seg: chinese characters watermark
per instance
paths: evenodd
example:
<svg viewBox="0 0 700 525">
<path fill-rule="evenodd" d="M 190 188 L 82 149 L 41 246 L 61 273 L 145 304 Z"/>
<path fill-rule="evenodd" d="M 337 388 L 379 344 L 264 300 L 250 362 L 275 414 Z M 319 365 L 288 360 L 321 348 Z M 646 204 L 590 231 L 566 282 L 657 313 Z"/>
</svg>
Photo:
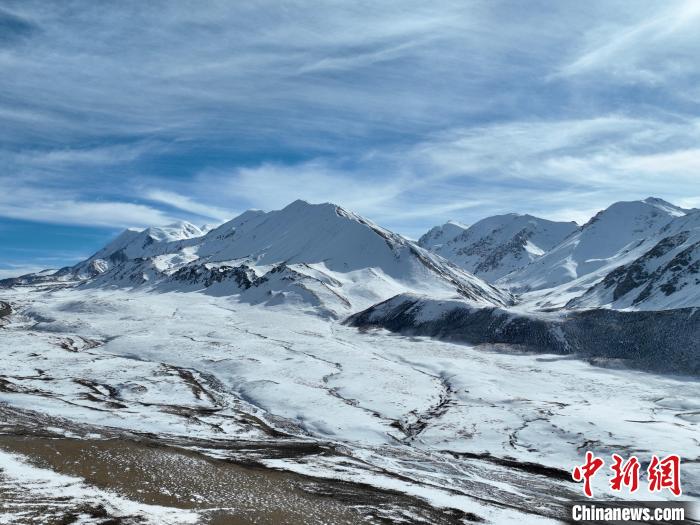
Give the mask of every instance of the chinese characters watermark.
<svg viewBox="0 0 700 525">
<path fill-rule="evenodd" d="M 674 496 L 679 497 L 682 493 L 680 477 L 680 466 L 681 460 L 679 456 L 672 454 L 660 459 L 657 455 L 653 455 L 646 472 L 647 476 L 647 488 L 650 493 L 659 492 L 668 489 Z M 637 457 L 633 456 L 626 460 L 618 454 L 612 454 L 613 461 L 610 467 L 613 473 L 610 483 L 611 490 L 618 492 L 625 487 L 631 494 L 639 489 L 641 465 Z M 604 460 L 595 456 L 592 452 L 586 451 L 584 464 L 576 466 L 573 470 L 572 477 L 575 481 L 583 482 L 583 491 L 587 497 L 592 498 L 593 494 L 591 486 L 591 481 L 596 474 L 605 464 Z"/>
</svg>

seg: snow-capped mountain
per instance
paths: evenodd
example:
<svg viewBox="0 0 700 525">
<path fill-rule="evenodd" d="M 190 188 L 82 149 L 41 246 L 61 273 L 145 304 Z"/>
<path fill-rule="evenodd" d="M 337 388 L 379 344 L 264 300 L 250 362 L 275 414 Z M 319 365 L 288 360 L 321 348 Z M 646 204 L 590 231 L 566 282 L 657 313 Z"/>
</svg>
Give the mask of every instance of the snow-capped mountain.
<svg viewBox="0 0 700 525">
<path fill-rule="evenodd" d="M 604 306 L 618 309 L 629 308 L 650 310 L 680 308 L 700 305 L 700 211 L 693 211 L 672 221 L 661 230 L 658 242 L 642 255 L 631 262 L 618 267 L 607 274 L 603 280 L 591 288 L 580 297 L 572 300 L 568 306 L 579 308 L 591 308 Z"/>
<path fill-rule="evenodd" d="M 511 272 L 527 266 L 576 230 L 577 226 L 575 222 L 555 222 L 528 215 L 512 213 L 485 218 L 469 227 L 453 222 L 433 228 L 419 239 L 420 245 L 444 257 L 464 269 L 488 281 L 494 281 Z"/>
<path fill-rule="evenodd" d="M 0 281 L 5 286 L 44 283 L 80 284 L 87 287 L 156 287 L 163 290 L 200 291 L 218 295 L 234 295 L 243 301 L 259 304 L 294 304 L 333 316 L 345 315 L 402 293 L 420 294 L 440 300 L 458 295 L 478 306 L 506 306 L 514 302 L 507 290 L 517 291 L 520 312 L 559 308 L 579 309 L 604 308 L 647 310 L 700 306 L 700 210 L 687 210 L 653 197 L 642 201 L 616 202 L 579 228 L 573 223 L 553 222 L 526 215 L 510 214 L 490 217 L 469 226 L 453 222 L 431 229 L 416 244 L 336 205 L 296 201 L 278 211 L 250 210 L 215 228 L 203 230 L 187 222 L 143 230 L 126 230 L 87 260 L 71 267 Z M 495 287 L 472 273 L 489 280 L 497 280 Z"/>
<path fill-rule="evenodd" d="M 150 227 L 144 230 L 127 229 L 111 242 L 87 260 L 91 261 L 102 259 L 113 264 L 130 259 L 151 257 L 163 254 L 177 252 L 187 245 L 186 241 L 200 237 L 204 234 L 198 227 L 185 221 L 162 227 Z"/>
<path fill-rule="evenodd" d="M 84 280 L 87 287 L 155 286 L 166 289 L 207 291 L 219 295 L 238 295 L 245 301 L 270 304 L 295 303 L 310 305 L 331 315 L 363 307 L 405 291 L 441 296 L 460 296 L 477 304 L 504 305 L 511 301 L 510 295 L 488 284 L 406 239 L 334 204 L 313 205 L 296 200 L 282 210 L 267 212 L 250 210 L 205 234 L 198 228 L 188 223 L 140 231 L 127 230 L 93 256 L 73 267 L 60 270 L 53 277 L 64 280 Z"/>
<path fill-rule="evenodd" d="M 521 310 L 536 310 L 567 307 L 576 309 L 605 308 L 648 310 L 700 306 L 700 278 L 696 275 L 700 262 L 698 251 L 700 211 L 684 209 L 658 198 L 651 197 L 640 201 L 617 202 L 597 214 L 583 226 L 578 227 L 573 223 L 556 223 L 525 215 L 510 214 L 486 218 L 469 227 L 453 222 L 432 229 L 419 240 L 419 244 L 439 254 L 476 275 L 520 294 Z"/>
<path fill-rule="evenodd" d="M 526 267 L 503 278 L 498 282 L 518 291 L 539 290 L 556 287 L 568 283 L 581 285 L 580 291 L 586 289 L 592 284 L 620 265 L 630 262 L 650 249 L 660 238 L 661 230 L 677 217 L 683 217 L 687 211 L 660 199 L 650 198 L 641 201 L 628 201 L 615 203 L 595 216 L 553 249 Z"/>
<path fill-rule="evenodd" d="M 468 230 L 469 226 L 457 221 L 450 220 L 445 224 L 431 228 L 430 230 L 420 237 L 418 241 L 419 245 L 432 251 L 436 251 L 444 246 L 458 236 Z"/>
</svg>

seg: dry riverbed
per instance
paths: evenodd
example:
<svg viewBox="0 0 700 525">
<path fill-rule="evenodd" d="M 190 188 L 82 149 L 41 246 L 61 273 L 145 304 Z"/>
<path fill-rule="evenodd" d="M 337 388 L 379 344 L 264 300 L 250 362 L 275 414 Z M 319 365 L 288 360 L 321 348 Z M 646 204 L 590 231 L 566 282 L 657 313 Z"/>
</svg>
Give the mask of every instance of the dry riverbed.
<svg viewBox="0 0 700 525">
<path fill-rule="evenodd" d="M 65 438 L 37 429 L 29 430 L 16 428 L 10 433 L 0 435 L 0 523 L 35 524 L 97 523 L 103 525 L 122 525 L 146 523 L 198 523 L 214 525 L 264 524 L 337 524 L 405 522 L 458 523 L 457 516 L 434 509 L 420 501 L 403 495 L 348 483 L 314 479 L 292 473 L 238 464 L 228 460 L 213 458 L 198 452 L 130 436 L 93 438 L 87 437 Z"/>
</svg>

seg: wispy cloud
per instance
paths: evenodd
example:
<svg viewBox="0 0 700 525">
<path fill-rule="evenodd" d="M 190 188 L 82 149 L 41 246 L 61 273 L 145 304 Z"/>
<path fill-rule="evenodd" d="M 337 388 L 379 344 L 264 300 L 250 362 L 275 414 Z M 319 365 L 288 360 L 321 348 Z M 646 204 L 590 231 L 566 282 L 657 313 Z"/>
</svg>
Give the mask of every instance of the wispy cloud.
<svg viewBox="0 0 700 525">
<path fill-rule="evenodd" d="M 414 0 L 382 2 L 212 2 L 124 2 L 105 4 L 77 0 L 51 3 L 27 0 L 7 2 L 0 12 L 0 118 L 8 125 L 0 126 L 0 216 L 74 225 L 145 226 L 182 218 L 222 220 L 247 207 L 277 209 L 295 198 L 336 202 L 411 236 L 450 217 L 469 223 L 487 214 L 522 211 L 554 218 L 583 220 L 611 201 L 654 195 L 691 203 L 697 196 L 700 83 L 698 20 L 700 8 L 695 0 L 645 4 L 626 0 L 594 0 L 584 3 L 528 4 L 451 0 L 428 5 Z"/>
<path fill-rule="evenodd" d="M 176 219 L 157 209 L 144 205 L 125 202 L 104 202 L 69 200 L 53 200 L 44 195 L 45 202 L 34 204 L 31 208 L 19 203 L 6 202 L 0 199 L 0 215 L 11 218 L 49 223 L 81 225 L 91 227 L 97 227 L 101 226 L 113 228 L 126 227 L 143 227 L 149 225 L 165 225 L 176 221 Z"/>
<path fill-rule="evenodd" d="M 697 68 L 695 62 L 700 39 L 700 35 L 697 30 L 697 24 L 700 19 L 700 4 L 694 0 L 684 0 L 655 4 L 655 10 L 634 23 L 622 27 L 613 26 L 601 31 L 598 27 L 590 36 L 588 46 L 580 55 L 560 69 L 559 74 L 566 76 L 603 73 L 606 78 L 655 84 L 668 82 L 681 76 L 697 76 Z"/>
<path fill-rule="evenodd" d="M 223 221 L 229 219 L 236 214 L 231 211 L 198 202 L 189 197 L 171 191 L 161 190 L 149 190 L 144 197 L 148 200 L 168 205 L 169 206 L 204 217 Z"/>
<path fill-rule="evenodd" d="M 0 217 L 55 224 L 65 224 L 80 225 L 93 228 L 100 227 L 116 228 L 133 227 L 144 227 L 150 225 L 162 225 L 175 222 L 175 218 L 162 210 L 144 203 L 115 199 L 91 197 L 74 188 L 54 188 L 34 183 L 34 180 L 12 180 L 10 176 L 0 177 L 0 183 L 5 191 L 0 193 Z"/>
<path fill-rule="evenodd" d="M 136 160 L 148 153 L 153 154 L 157 152 L 163 153 L 165 147 L 146 142 L 139 143 L 113 144 L 105 146 L 74 148 L 48 148 L 23 150 L 16 154 L 13 159 L 18 165 L 37 167 L 46 167 L 55 170 L 118 165 L 122 166 Z"/>
<path fill-rule="evenodd" d="M 0 279 L 15 277 L 28 274 L 33 273 L 39 272 L 46 269 L 46 266 L 28 265 L 17 265 L 11 266 L 7 265 L 10 267 L 5 268 L 0 266 Z"/>
<path fill-rule="evenodd" d="M 374 152 L 352 160 L 319 159 L 295 164 L 266 163 L 253 167 L 201 173 L 191 189 L 216 187 L 221 196 L 237 197 L 246 206 L 268 209 L 278 208 L 299 197 L 315 202 L 332 201 L 358 211 L 399 230 L 413 234 L 428 221 L 434 222 L 454 218 L 471 222 L 488 214 L 515 211 L 534 213 L 553 219 L 584 222 L 597 211 L 615 201 L 657 195 L 673 200 L 685 199 L 696 190 L 700 155 L 694 146 L 700 138 L 700 127 L 698 121 L 678 120 L 668 122 L 609 115 L 595 118 L 516 122 L 444 131 L 413 145 Z"/>
<path fill-rule="evenodd" d="M 14 45 L 23 40 L 30 37 L 34 33 L 38 31 L 38 27 L 29 20 L 5 9 L 0 8 L 0 47 L 10 45 Z"/>
<path fill-rule="evenodd" d="M 290 202 L 290 196 L 295 194 L 312 202 L 342 202 L 350 208 L 369 210 L 384 206 L 399 195 L 402 190 L 401 176 L 388 177 L 383 180 L 376 180 L 370 173 L 364 174 L 351 168 L 347 169 L 325 160 L 315 160 L 294 165 L 265 163 L 257 167 L 237 169 L 228 180 L 228 191 L 250 198 L 257 207 L 268 209 L 281 207 Z"/>
</svg>

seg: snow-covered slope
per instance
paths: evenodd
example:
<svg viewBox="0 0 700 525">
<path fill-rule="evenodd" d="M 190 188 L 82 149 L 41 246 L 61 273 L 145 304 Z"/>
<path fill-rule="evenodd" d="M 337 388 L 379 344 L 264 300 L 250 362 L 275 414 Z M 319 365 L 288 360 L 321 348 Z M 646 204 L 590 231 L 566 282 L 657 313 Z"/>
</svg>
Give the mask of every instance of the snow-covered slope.
<svg viewBox="0 0 700 525">
<path fill-rule="evenodd" d="M 182 223 L 166 228 L 150 228 L 141 232 L 127 230 L 90 258 L 74 267 L 61 270 L 62 277 L 86 281 L 90 287 L 156 286 L 170 290 L 190 291 L 206 289 L 216 295 L 238 295 L 245 301 L 270 304 L 295 303 L 311 306 L 332 315 L 349 312 L 406 291 L 425 293 L 441 297 L 458 295 L 479 305 L 504 305 L 511 301 L 510 295 L 488 284 L 413 243 L 355 214 L 333 204 L 312 205 L 302 201 L 296 201 L 281 210 L 269 212 L 249 211 L 205 234 L 189 223 Z"/>
<path fill-rule="evenodd" d="M 628 308 L 650 310 L 680 308 L 700 305 L 700 211 L 695 211 L 675 219 L 661 230 L 658 242 L 649 250 L 633 261 L 618 267 L 605 276 L 603 280 L 591 288 L 582 296 L 571 301 L 568 307 L 585 308 L 599 307 Z"/>
<path fill-rule="evenodd" d="M 485 218 L 469 227 L 452 222 L 433 228 L 419 239 L 420 245 L 442 256 L 468 271 L 489 281 L 493 281 L 515 270 L 522 268 L 541 256 L 577 229 L 576 222 L 555 222 L 531 216 L 512 213 Z"/>
<path fill-rule="evenodd" d="M 688 211 L 677 207 L 660 199 L 649 198 L 642 201 L 618 202 L 600 212 L 561 243 L 543 256 L 526 267 L 503 278 L 498 282 L 518 291 L 539 290 L 556 287 L 568 283 L 575 287 L 580 285 L 580 290 L 585 290 L 618 266 L 628 263 L 640 256 L 656 244 L 660 238 L 662 229 L 677 217 L 683 217 Z"/>
<path fill-rule="evenodd" d="M 572 223 L 553 222 L 526 215 L 511 214 L 489 217 L 469 227 L 453 222 L 431 229 L 417 244 L 336 205 L 296 201 L 281 210 L 267 212 L 252 210 L 206 232 L 187 222 L 140 231 L 128 229 L 88 259 L 72 267 L 0 281 L 5 286 L 78 282 L 90 287 L 151 287 L 179 291 L 203 291 L 216 295 L 233 295 L 245 302 L 270 305 L 291 304 L 338 318 L 401 293 L 417 293 L 440 300 L 458 296 L 481 306 L 505 306 L 514 303 L 508 289 L 519 293 L 518 312 L 563 308 L 669 309 L 700 306 L 700 280 L 697 275 L 700 256 L 700 210 L 685 210 L 655 197 L 641 201 L 619 202 L 600 212 L 581 228 Z M 489 284 L 472 273 L 497 284 Z"/>
<path fill-rule="evenodd" d="M 89 260 L 101 259 L 115 261 L 138 258 L 143 258 L 176 251 L 183 245 L 182 241 L 200 237 L 204 234 L 198 227 L 188 222 L 183 221 L 164 227 L 150 227 L 142 231 L 134 229 L 127 229 L 111 242 L 92 256 Z"/>
<path fill-rule="evenodd" d="M 422 235 L 418 241 L 419 245 L 432 251 L 437 251 L 456 237 L 468 230 L 469 226 L 456 221 L 451 220 L 442 225 L 433 227 L 429 231 Z"/>
<path fill-rule="evenodd" d="M 197 253 L 201 260 L 212 262 L 235 261 L 234 266 L 243 262 L 263 272 L 270 267 L 277 271 L 260 276 L 266 289 L 272 281 L 279 281 L 278 291 L 287 292 L 284 283 L 317 297 L 322 296 L 344 298 L 340 302 L 368 304 L 408 289 L 444 296 L 458 293 L 471 301 L 502 304 L 510 301 L 507 295 L 407 240 L 355 214 L 333 204 L 311 205 L 303 201 L 295 201 L 283 209 L 267 213 L 249 212 L 207 234 L 199 245 Z"/>
</svg>

